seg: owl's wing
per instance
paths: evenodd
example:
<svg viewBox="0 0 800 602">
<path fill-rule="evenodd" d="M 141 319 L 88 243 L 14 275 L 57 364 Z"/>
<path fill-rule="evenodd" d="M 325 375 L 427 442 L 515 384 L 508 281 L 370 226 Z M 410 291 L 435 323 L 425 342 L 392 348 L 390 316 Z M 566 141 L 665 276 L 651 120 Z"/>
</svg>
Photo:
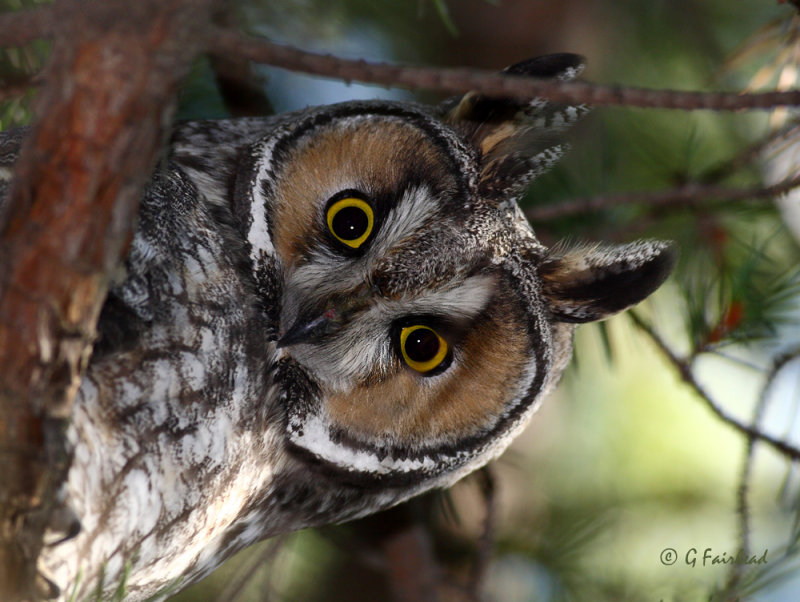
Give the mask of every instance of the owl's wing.
<svg viewBox="0 0 800 602">
<path fill-rule="evenodd" d="M 192 248 L 193 241 L 184 241 L 188 230 L 186 220 L 191 220 L 197 208 L 198 194 L 196 189 L 185 175 L 175 165 L 166 165 L 157 169 L 152 180 L 145 189 L 140 206 L 137 226 L 127 255 L 122 265 L 112 277 L 111 285 L 97 325 L 98 337 L 94 350 L 95 359 L 108 353 L 133 349 L 141 343 L 140 339 L 159 319 L 163 319 L 171 306 L 180 303 L 177 295 L 186 285 L 185 271 L 180 267 L 187 260 L 179 251 L 199 253 L 199 247 Z"/>
<path fill-rule="evenodd" d="M 158 166 L 141 199 L 137 227 L 126 258 L 112 285 L 98 324 L 99 338 L 75 401 L 71 428 L 75 455 L 65 487 L 66 498 L 84 526 L 74 539 L 45 551 L 39 563 L 61 588 L 81 574 L 87 590 L 104 578 L 108 584 L 118 577 L 115 568 L 130 565 L 129 591 L 134 598 L 148 597 L 175 577 L 172 564 L 196 576 L 218 563 L 213 554 L 200 558 L 201 551 L 229 545 L 221 536 L 251 500 L 243 493 L 251 483 L 268 483 L 280 447 L 267 444 L 280 421 L 273 419 L 270 373 L 273 352 L 267 317 L 259 305 L 250 271 L 242 268 L 247 259 L 229 207 L 208 200 L 206 181 L 191 177 L 174 161 L 167 160 Z M 80 552 L 91 547 L 91 559 Z"/>
</svg>

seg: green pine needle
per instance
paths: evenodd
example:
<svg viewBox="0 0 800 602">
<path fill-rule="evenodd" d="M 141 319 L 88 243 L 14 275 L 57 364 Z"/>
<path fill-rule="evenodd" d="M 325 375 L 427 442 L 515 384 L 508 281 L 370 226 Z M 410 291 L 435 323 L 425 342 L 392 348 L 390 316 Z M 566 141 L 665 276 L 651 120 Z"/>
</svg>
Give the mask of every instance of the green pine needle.
<svg viewBox="0 0 800 602">
<path fill-rule="evenodd" d="M 445 0 L 432 0 L 438 14 L 443 24 L 450 34 L 454 36 L 458 36 L 459 32 L 457 27 L 451 16 Z"/>
</svg>

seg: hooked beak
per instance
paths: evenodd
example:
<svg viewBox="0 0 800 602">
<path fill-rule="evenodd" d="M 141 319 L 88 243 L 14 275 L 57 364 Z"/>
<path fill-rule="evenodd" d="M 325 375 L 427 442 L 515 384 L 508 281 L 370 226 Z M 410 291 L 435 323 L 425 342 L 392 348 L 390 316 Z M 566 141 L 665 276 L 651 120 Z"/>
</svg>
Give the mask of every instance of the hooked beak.
<svg viewBox="0 0 800 602">
<path fill-rule="evenodd" d="M 341 325 L 334 307 L 325 311 L 321 314 L 314 316 L 300 316 L 295 322 L 280 338 L 277 342 L 277 348 L 285 347 L 302 343 L 309 343 L 317 341 L 326 335 L 331 333 L 338 329 Z"/>
<path fill-rule="evenodd" d="M 371 292 L 370 287 L 364 286 L 354 294 L 345 296 L 338 299 L 329 301 L 324 310 L 303 313 L 296 320 L 277 341 L 277 348 L 287 347 L 292 345 L 313 343 L 338 330 L 351 319 L 353 315 L 366 308 Z"/>
</svg>

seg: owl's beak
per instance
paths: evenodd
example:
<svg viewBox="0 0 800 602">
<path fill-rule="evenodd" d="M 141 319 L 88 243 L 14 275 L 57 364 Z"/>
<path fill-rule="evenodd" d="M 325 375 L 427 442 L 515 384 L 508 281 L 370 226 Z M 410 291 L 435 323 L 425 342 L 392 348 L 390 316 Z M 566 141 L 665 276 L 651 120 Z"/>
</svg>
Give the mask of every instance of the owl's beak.
<svg viewBox="0 0 800 602">
<path fill-rule="evenodd" d="M 295 321 L 277 341 L 277 348 L 300 344 L 308 344 L 317 342 L 324 337 L 337 331 L 357 313 L 366 307 L 371 293 L 370 287 L 363 286 L 353 294 L 344 296 L 329 302 L 322 311 L 314 311 L 301 314 Z"/>
<path fill-rule="evenodd" d="M 277 348 L 285 347 L 298 344 L 316 342 L 324 336 L 336 331 L 341 324 L 341 319 L 337 316 L 337 312 L 335 308 L 331 308 L 318 315 L 306 316 L 300 316 L 294 323 L 280 338 L 277 342 Z"/>
</svg>

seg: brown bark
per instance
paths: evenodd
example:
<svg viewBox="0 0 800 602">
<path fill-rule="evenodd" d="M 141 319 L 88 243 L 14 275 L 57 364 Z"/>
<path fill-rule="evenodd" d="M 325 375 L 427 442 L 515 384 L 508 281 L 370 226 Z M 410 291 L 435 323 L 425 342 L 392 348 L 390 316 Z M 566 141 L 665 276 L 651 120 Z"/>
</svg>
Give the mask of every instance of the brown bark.
<svg viewBox="0 0 800 602">
<path fill-rule="evenodd" d="M 436 564 L 434 559 L 429 535 L 421 525 L 417 524 L 394 532 L 383 541 L 383 550 L 386 556 L 390 588 L 395 602 L 436 602 L 439 598 L 437 594 Z"/>
<path fill-rule="evenodd" d="M 370 549 L 377 550 L 386 561 L 382 564 L 386 571 L 387 581 L 392 602 L 438 602 L 440 598 L 438 592 L 440 581 L 439 568 L 435 558 L 431 538 L 416 513 L 430 501 L 430 496 L 397 506 L 360 520 L 353 524 L 357 532 Z"/>
<path fill-rule="evenodd" d="M 55 9 L 51 6 L 40 6 L 34 9 L 9 13 L 0 16 L 0 47 L 15 47 L 24 45 L 41 38 L 50 38 L 58 22 L 54 17 Z"/>
<path fill-rule="evenodd" d="M 7 209 L 0 224 L 0 459 L 5 467 L 0 473 L 0 590 L 5 601 L 34 598 L 35 564 L 57 488 L 65 476 L 68 463 L 63 440 L 63 429 L 83 370 L 90 355 L 97 317 L 106 293 L 111 271 L 117 266 L 128 243 L 142 186 L 149 176 L 169 124 L 176 87 L 204 42 L 214 0 L 101 0 L 94 2 L 62 0 L 52 10 L 53 51 L 35 107 L 38 119 L 24 145 Z"/>
</svg>

